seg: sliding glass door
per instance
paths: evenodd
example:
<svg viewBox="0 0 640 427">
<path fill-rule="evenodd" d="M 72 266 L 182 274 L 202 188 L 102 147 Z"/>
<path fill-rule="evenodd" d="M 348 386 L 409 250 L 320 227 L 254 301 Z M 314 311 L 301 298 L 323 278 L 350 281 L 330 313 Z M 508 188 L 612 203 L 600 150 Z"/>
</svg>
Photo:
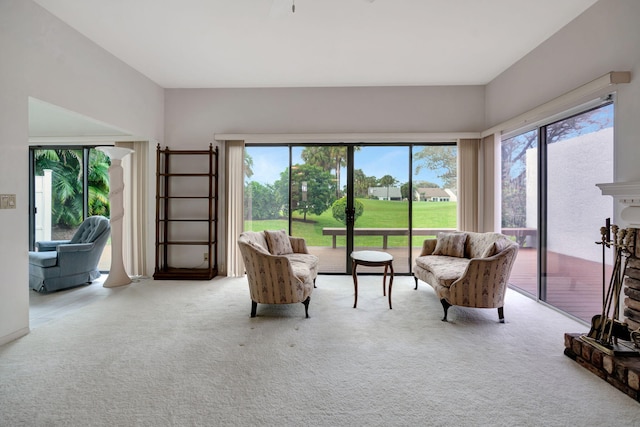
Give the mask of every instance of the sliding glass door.
<svg viewBox="0 0 640 427">
<path fill-rule="evenodd" d="M 305 238 L 309 251 L 319 257 L 319 273 L 344 273 L 346 269 L 345 261 L 346 253 L 345 239 L 347 226 L 344 211 L 346 191 L 347 146 L 323 145 L 321 146 L 292 146 L 292 161 L 290 181 L 291 235 Z"/>
<path fill-rule="evenodd" d="M 393 145 L 395 146 L 358 146 L 354 153 L 353 173 L 354 177 L 353 185 L 355 217 L 353 232 L 353 250 L 382 250 L 394 256 L 394 269 L 396 273 L 410 273 L 409 254 L 409 205 L 408 194 L 402 194 L 402 187 L 409 188 L 410 168 L 410 146 Z M 370 268 L 366 270 L 375 272 L 376 268 Z M 378 272 L 383 272 L 384 268 L 380 267 Z"/>
<path fill-rule="evenodd" d="M 458 198 L 458 147 L 454 144 L 433 144 L 429 145 L 412 145 L 412 191 L 407 191 L 407 195 L 412 201 L 411 207 L 412 259 L 419 257 L 425 238 L 435 238 L 439 232 L 457 230 Z"/>
<path fill-rule="evenodd" d="M 541 129 L 546 145 L 546 247 L 544 263 L 545 269 L 542 295 L 545 301 L 585 321 L 590 321 L 592 316 L 601 312 L 603 296 L 603 247 L 594 243 L 600 240 L 600 229 L 613 214 L 613 198 L 602 195 L 596 184 L 613 182 L 613 103 L 552 123 Z M 611 266 L 610 251 L 604 251 L 605 276 L 609 277 Z"/>
<path fill-rule="evenodd" d="M 511 285 L 587 322 L 602 309 L 603 286 L 610 274 L 612 261 L 611 254 L 595 243 L 600 240 L 600 229 L 613 214 L 613 199 L 602 195 L 596 184 L 613 181 L 613 103 L 606 104 L 548 123 L 529 131 L 502 140 L 502 230 L 514 236 L 520 244 L 520 250 L 510 280 Z"/>
<path fill-rule="evenodd" d="M 457 229 L 456 217 L 457 201 L 456 195 L 457 155 L 455 144 L 419 145 L 399 144 L 282 145 L 278 146 L 248 145 L 245 149 L 245 165 L 244 226 L 246 230 L 284 229 L 294 236 L 304 237 L 310 252 L 318 255 L 320 260 L 319 271 L 323 273 L 349 273 L 351 266 L 349 255 L 352 250 L 382 250 L 394 254 L 394 272 L 407 274 L 411 272 L 412 255 L 417 256 L 425 238 L 436 234 L 439 229 Z"/>
<path fill-rule="evenodd" d="M 538 253 L 539 249 L 538 210 L 538 133 L 536 129 L 513 136 L 502 141 L 502 171 L 501 175 L 502 191 L 502 232 L 513 235 L 520 247 L 510 278 L 510 285 L 536 297 L 538 296 Z"/>
<path fill-rule="evenodd" d="M 30 220 L 30 248 L 33 249 L 36 241 L 47 240 L 69 240 L 85 218 L 94 215 L 110 216 L 109 201 L 109 177 L 108 170 L 110 163 L 108 156 L 92 147 L 62 146 L 60 147 L 34 147 L 30 149 L 31 167 L 31 192 L 32 216 Z M 107 271 L 110 267 L 111 242 L 107 242 L 98 266 L 101 271 Z"/>
</svg>

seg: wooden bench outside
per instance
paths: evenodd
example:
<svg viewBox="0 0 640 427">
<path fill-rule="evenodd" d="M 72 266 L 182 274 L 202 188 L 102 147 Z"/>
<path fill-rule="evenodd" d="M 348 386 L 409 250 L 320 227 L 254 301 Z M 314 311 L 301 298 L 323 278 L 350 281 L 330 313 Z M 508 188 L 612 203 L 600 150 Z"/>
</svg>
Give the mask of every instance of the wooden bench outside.
<svg viewBox="0 0 640 427">
<path fill-rule="evenodd" d="M 387 249 L 388 245 L 388 236 L 408 236 L 410 231 L 406 228 L 354 228 L 354 236 L 382 236 L 383 240 L 383 249 Z M 436 229 L 426 228 L 422 228 L 420 229 L 413 229 L 413 235 L 435 236 L 440 232 L 448 232 L 455 231 L 455 229 L 449 228 Z M 332 247 L 336 249 L 336 240 L 337 236 L 346 236 L 346 228 L 323 228 L 323 235 L 332 235 Z"/>
<path fill-rule="evenodd" d="M 406 228 L 354 228 L 354 236 L 382 236 L 383 249 L 388 249 L 388 236 L 408 236 L 410 231 Z M 440 232 L 451 232 L 457 230 L 452 228 L 413 228 L 412 236 L 436 236 Z M 537 229 L 531 228 L 506 228 L 501 231 L 506 235 L 519 237 L 526 236 L 533 236 L 537 235 Z M 332 236 L 332 247 L 337 248 L 336 244 L 337 236 L 346 236 L 346 228 L 337 228 L 327 227 L 321 231 L 324 236 Z"/>
</svg>

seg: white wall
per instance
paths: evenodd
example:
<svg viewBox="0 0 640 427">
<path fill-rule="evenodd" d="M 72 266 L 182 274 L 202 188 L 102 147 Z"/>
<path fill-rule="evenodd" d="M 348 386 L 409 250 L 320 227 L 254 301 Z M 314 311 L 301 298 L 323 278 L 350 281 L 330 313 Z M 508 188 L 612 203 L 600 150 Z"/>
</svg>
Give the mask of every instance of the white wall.
<svg viewBox="0 0 640 427">
<path fill-rule="evenodd" d="M 640 181 L 640 168 L 637 163 L 640 158 L 640 145 L 637 140 L 640 132 L 640 67 L 640 0 L 601 0 L 486 86 L 486 128 L 494 126 L 531 109 L 595 79 L 611 71 L 632 71 L 632 82 L 618 86 L 615 120 L 615 180 L 620 181 Z"/>
<path fill-rule="evenodd" d="M 33 2 L 26 0 L 1 0 L 0 6 L 0 136 L 0 193 L 17 194 L 17 206 L 16 210 L 0 210 L 0 269 L 3 273 L 0 279 L 0 344 L 24 334 L 28 332 L 28 167 L 28 97 L 31 96 L 82 114 L 148 139 L 163 141 L 163 119 L 164 93 L 162 89 L 58 20 Z"/>
<path fill-rule="evenodd" d="M 240 89 L 167 89 L 166 94 L 165 117 L 166 121 L 165 135 L 167 144 L 173 147 L 194 144 L 201 145 L 211 140 L 214 133 L 339 133 L 362 132 L 478 132 L 484 128 L 484 86 L 453 86 L 449 87 L 307 88 Z"/>
</svg>

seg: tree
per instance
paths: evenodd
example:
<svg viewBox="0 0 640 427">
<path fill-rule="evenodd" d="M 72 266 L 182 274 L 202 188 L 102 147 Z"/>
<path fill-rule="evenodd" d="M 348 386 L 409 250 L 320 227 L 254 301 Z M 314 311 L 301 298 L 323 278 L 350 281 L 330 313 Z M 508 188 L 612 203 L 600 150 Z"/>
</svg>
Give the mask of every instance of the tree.
<svg viewBox="0 0 640 427">
<path fill-rule="evenodd" d="M 440 188 L 438 184 L 433 183 L 426 181 L 414 181 L 413 184 L 414 192 L 413 200 L 416 200 L 415 191 L 420 188 Z M 409 183 L 404 183 L 401 187 L 401 194 L 403 199 L 409 199 Z"/>
<path fill-rule="evenodd" d="M 301 157 L 307 164 L 316 166 L 323 170 L 328 171 L 335 170 L 336 184 L 335 189 L 337 198 L 340 197 L 340 190 L 339 186 L 341 174 L 340 172 L 342 167 L 346 166 L 346 162 L 347 148 L 342 146 L 315 146 L 311 147 L 307 147 L 301 152 Z"/>
<path fill-rule="evenodd" d="M 324 146 L 316 146 L 306 147 L 301 154 L 301 158 L 308 164 L 317 166 L 326 171 L 334 171 L 336 179 L 336 184 L 335 189 L 337 198 L 341 197 L 340 191 L 341 173 L 341 168 L 346 166 L 347 147 L 341 146 Z M 358 151 L 361 147 L 354 147 L 354 150 Z"/>
<path fill-rule="evenodd" d="M 391 200 L 390 197 L 389 192 L 389 188 L 394 186 L 398 182 L 395 178 L 390 175 L 386 175 L 384 176 L 378 180 L 378 186 L 382 187 L 386 187 L 387 191 L 387 200 Z"/>
<path fill-rule="evenodd" d="M 336 185 L 331 174 L 317 166 L 306 164 L 292 166 L 293 172 L 291 178 L 291 198 L 290 207 L 287 202 L 289 198 L 289 167 L 282 172 L 280 179 L 274 183 L 275 195 L 278 201 L 282 203 L 285 213 L 288 213 L 288 209 L 302 213 L 305 221 L 308 213 L 319 215 L 326 211 L 335 199 L 334 195 Z"/>
<path fill-rule="evenodd" d="M 441 172 L 438 176 L 443 182 L 442 188 L 457 189 L 457 146 L 428 145 L 424 147 L 418 152 L 414 154 L 415 170 L 417 175 L 423 168 Z"/>
<path fill-rule="evenodd" d="M 527 151 L 537 145 L 537 137 L 538 133 L 536 129 L 502 141 L 501 147 L 502 163 L 501 179 L 502 183 L 502 228 L 526 227 L 526 165 L 525 158 Z"/>
<path fill-rule="evenodd" d="M 55 149 L 51 150 L 35 150 L 35 175 L 43 175 L 46 168 L 52 170 L 52 222 L 54 226 L 71 229 L 77 227 L 83 220 L 84 193 L 83 188 L 83 149 Z M 109 217 L 110 213 L 109 200 L 109 181 L 108 168 L 110 164 L 109 158 L 103 153 L 93 149 L 89 158 L 88 181 L 88 195 L 89 215 L 103 215 Z"/>
<path fill-rule="evenodd" d="M 269 185 L 264 185 L 255 181 L 251 181 L 245 186 L 244 211 L 245 219 L 250 220 L 256 220 L 275 219 L 279 218 L 282 206 L 277 200 L 273 186 Z"/>
<path fill-rule="evenodd" d="M 244 161 L 244 174 L 246 178 L 250 178 L 254 174 L 253 169 L 253 165 L 254 165 L 252 156 L 245 150 Z"/>
<path fill-rule="evenodd" d="M 332 214 L 334 218 L 346 226 L 346 197 L 342 197 L 334 202 L 332 205 Z M 364 210 L 364 206 L 362 202 L 355 198 L 354 203 L 354 207 L 355 211 L 354 218 L 354 224 L 362 214 Z"/>
<path fill-rule="evenodd" d="M 394 186 L 394 185 L 399 182 L 392 176 L 390 175 L 386 175 L 384 176 L 378 180 L 378 184 L 379 186 L 388 187 Z"/>
<path fill-rule="evenodd" d="M 106 217 L 110 217 L 110 208 L 109 195 L 110 189 L 109 178 L 109 174 L 108 170 L 111 162 L 108 156 L 103 152 L 96 150 L 91 150 L 90 155 L 88 175 L 88 195 L 89 215 L 101 215 Z"/>
<path fill-rule="evenodd" d="M 377 182 L 377 178 L 373 176 L 366 176 L 362 170 L 363 169 L 354 169 L 354 194 L 356 198 L 368 198 L 368 189 L 371 187 L 375 187 Z"/>
</svg>

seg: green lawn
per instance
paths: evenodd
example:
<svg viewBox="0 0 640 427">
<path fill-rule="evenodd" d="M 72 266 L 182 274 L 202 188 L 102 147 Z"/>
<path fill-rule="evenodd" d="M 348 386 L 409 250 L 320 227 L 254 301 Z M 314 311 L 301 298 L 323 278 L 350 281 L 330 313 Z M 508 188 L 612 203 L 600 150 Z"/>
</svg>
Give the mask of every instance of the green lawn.
<svg viewBox="0 0 640 427">
<path fill-rule="evenodd" d="M 385 201 L 366 199 L 359 199 L 364 205 L 363 215 L 356 220 L 356 228 L 403 228 L 408 226 L 408 201 Z M 413 216 L 414 228 L 457 228 L 457 202 L 413 202 Z M 307 221 L 303 221 L 301 215 L 294 213 L 291 234 L 297 236 L 305 238 L 309 246 L 329 246 L 333 243 L 331 236 L 322 236 L 322 229 L 326 227 L 345 227 L 341 223 L 334 219 L 330 209 L 319 215 L 307 215 Z M 245 221 L 245 230 L 259 231 L 269 229 L 288 229 L 288 224 L 286 218 L 281 220 Z M 357 236 L 356 246 L 380 246 L 382 237 L 376 236 Z M 406 246 L 406 236 L 389 236 L 389 246 Z M 415 236 L 413 246 L 420 246 L 426 236 Z M 337 246 L 345 246 L 345 237 L 338 237 Z"/>
</svg>

